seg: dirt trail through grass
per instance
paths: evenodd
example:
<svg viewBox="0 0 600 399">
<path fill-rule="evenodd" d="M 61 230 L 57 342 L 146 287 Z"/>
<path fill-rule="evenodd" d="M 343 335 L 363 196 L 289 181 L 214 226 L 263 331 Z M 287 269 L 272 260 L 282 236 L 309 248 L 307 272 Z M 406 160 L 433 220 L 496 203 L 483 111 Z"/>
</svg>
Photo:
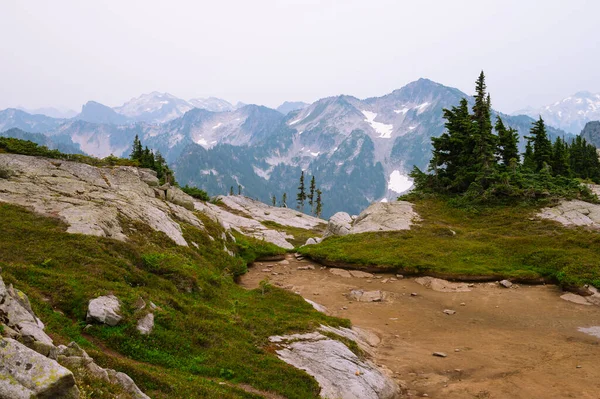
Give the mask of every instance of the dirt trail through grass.
<svg viewBox="0 0 600 399">
<path fill-rule="evenodd" d="M 254 288 L 268 276 L 272 284 L 284 287 L 326 307 L 332 315 L 350 319 L 354 325 L 370 329 L 383 339 L 373 360 L 390 368 L 397 379 L 406 383 L 410 394 L 442 399 L 487 398 L 557 399 L 561 398 L 600 399 L 600 338 L 579 332 L 577 328 L 600 326 L 600 307 L 573 304 L 560 299 L 561 290 L 554 286 L 524 286 L 508 289 L 489 283 L 474 284 L 471 292 L 445 293 L 430 290 L 409 279 L 383 282 L 389 275 L 372 279 L 339 277 L 306 260 L 300 262 L 288 255 L 288 265 L 272 262 L 256 263 L 242 279 L 242 286 Z M 378 303 L 359 303 L 350 301 L 343 295 L 356 288 L 367 290 L 382 290 L 388 293 L 388 300 Z M 313 265 L 315 270 L 297 270 L 299 266 Z M 434 357 L 432 352 L 445 352 L 447 357 Z M 454 315 L 443 314 L 445 309 L 456 310 Z"/>
</svg>

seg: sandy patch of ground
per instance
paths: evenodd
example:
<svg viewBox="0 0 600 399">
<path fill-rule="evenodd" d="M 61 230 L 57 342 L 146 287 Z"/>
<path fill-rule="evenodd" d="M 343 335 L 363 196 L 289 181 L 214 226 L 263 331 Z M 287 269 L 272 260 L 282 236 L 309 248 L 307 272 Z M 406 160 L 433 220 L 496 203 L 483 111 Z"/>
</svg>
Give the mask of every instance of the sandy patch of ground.
<svg viewBox="0 0 600 399">
<path fill-rule="evenodd" d="M 523 286 L 507 289 L 492 283 L 475 283 L 469 292 L 436 292 L 408 279 L 390 281 L 391 275 L 382 275 L 371 278 L 349 278 L 337 276 L 306 260 L 298 261 L 289 255 L 287 266 L 274 262 L 257 263 L 242 279 L 241 284 L 249 288 L 256 288 L 259 282 L 268 276 L 272 284 L 287 288 L 327 308 L 332 315 L 350 319 L 354 325 L 374 332 L 383 340 L 376 350 L 374 361 L 392 370 L 398 380 L 405 382 L 410 396 L 451 399 L 466 398 L 497 398 L 548 399 L 557 398 L 600 399 L 600 338 L 584 332 L 586 328 L 600 326 L 600 307 L 584 306 L 560 300 L 561 291 L 556 286 Z M 380 290 L 387 292 L 385 301 L 369 303 L 351 301 L 344 296 L 353 289 Z M 300 266 L 315 265 L 314 270 L 296 270 Z M 446 358 L 432 356 L 433 352 L 445 352 Z M 446 315 L 445 309 L 455 310 L 456 314 Z"/>
</svg>

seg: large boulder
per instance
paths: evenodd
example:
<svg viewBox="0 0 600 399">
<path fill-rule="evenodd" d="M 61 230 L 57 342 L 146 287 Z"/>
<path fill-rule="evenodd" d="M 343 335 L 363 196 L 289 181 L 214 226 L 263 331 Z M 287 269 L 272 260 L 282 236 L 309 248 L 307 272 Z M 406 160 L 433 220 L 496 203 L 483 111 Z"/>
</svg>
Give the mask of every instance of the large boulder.
<svg viewBox="0 0 600 399">
<path fill-rule="evenodd" d="M 306 334 L 297 334 L 289 336 L 275 336 L 268 339 L 280 348 L 276 351 L 279 358 L 291 365 L 306 372 L 315 378 L 321 388 L 320 395 L 323 398 L 362 399 L 391 399 L 399 397 L 401 393 L 400 388 L 388 375 L 369 360 L 361 359 L 340 341 L 329 338 L 318 332 Z M 338 335 L 347 335 L 334 332 Z"/>
<path fill-rule="evenodd" d="M 89 301 L 87 316 L 86 318 L 87 322 L 93 322 L 105 324 L 111 326 L 116 326 L 123 317 L 119 314 L 120 310 L 120 303 L 117 297 L 113 295 L 109 295 L 107 296 L 101 296 Z"/>
<path fill-rule="evenodd" d="M 323 237 L 336 236 L 341 236 L 349 234 L 352 227 L 352 219 L 348 213 L 344 212 L 338 212 L 332 216 L 329 220 L 326 231 Z"/>
<path fill-rule="evenodd" d="M 412 224 L 419 219 L 418 215 L 413 209 L 413 204 L 405 201 L 397 201 L 386 203 L 379 202 L 371 205 L 360 214 L 355 220 L 350 232 L 352 234 L 368 232 L 409 230 Z"/>
<path fill-rule="evenodd" d="M 70 398 L 74 399 L 79 397 L 79 391 L 75 384 L 74 374 L 54 360 L 48 358 L 28 348 L 15 340 L 8 338 L 0 339 L 0 386 L 0 399 L 27 399 L 42 398 L 46 399 L 55 398 Z"/>
</svg>

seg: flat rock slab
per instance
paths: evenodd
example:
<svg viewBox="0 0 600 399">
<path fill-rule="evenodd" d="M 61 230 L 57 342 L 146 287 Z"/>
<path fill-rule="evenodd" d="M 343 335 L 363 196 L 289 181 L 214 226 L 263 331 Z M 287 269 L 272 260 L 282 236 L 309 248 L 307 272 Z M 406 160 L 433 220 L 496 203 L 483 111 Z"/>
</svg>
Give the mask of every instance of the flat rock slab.
<svg viewBox="0 0 600 399">
<path fill-rule="evenodd" d="M 350 273 L 352 277 L 361 278 L 373 278 L 374 276 L 373 274 L 365 272 L 354 270 L 352 270 L 348 272 Z"/>
<path fill-rule="evenodd" d="M 343 269 L 335 268 L 330 268 L 329 271 L 331 274 L 342 277 L 347 278 L 351 278 L 352 276 L 349 271 Z"/>
<path fill-rule="evenodd" d="M 384 300 L 384 294 L 381 290 L 371 291 L 356 290 L 352 290 L 348 296 L 349 299 L 354 300 L 360 302 L 380 302 Z"/>
<path fill-rule="evenodd" d="M 596 326 L 592 327 L 587 327 L 589 328 L 581 327 L 577 330 L 586 334 L 594 336 L 598 338 L 600 338 L 600 326 Z"/>
<path fill-rule="evenodd" d="M 567 293 L 560 296 L 561 299 L 574 303 L 588 306 L 592 305 L 592 303 L 588 301 L 586 297 L 572 293 Z"/>
<path fill-rule="evenodd" d="M 567 226 L 583 226 L 595 229 L 600 229 L 600 205 L 596 204 L 593 204 L 578 200 L 571 201 L 563 201 L 558 206 L 550 208 L 544 208 L 537 216 L 544 219 L 552 220 Z"/>
<path fill-rule="evenodd" d="M 365 399 L 393 399 L 399 397 L 401 393 L 399 387 L 389 376 L 370 361 L 361 359 L 346 347 L 342 342 L 331 339 L 317 332 L 309 334 L 298 334 L 289 336 L 271 337 L 269 341 L 281 343 L 280 349 L 275 351 L 279 358 L 291 365 L 306 372 L 315 378 L 321 388 L 320 394 L 322 398 Z"/>
<path fill-rule="evenodd" d="M 455 283 L 451 282 L 441 279 L 430 277 L 420 277 L 413 280 L 417 283 L 425 287 L 433 290 L 439 292 L 467 292 L 471 291 L 471 290 L 466 283 Z"/>
</svg>

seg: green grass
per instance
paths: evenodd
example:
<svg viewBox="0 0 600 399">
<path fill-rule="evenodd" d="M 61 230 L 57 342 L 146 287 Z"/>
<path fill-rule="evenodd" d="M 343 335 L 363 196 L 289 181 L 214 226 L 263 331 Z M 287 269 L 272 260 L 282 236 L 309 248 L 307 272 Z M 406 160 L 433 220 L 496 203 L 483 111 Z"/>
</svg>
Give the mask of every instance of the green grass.
<svg viewBox="0 0 600 399">
<path fill-rule="evenodd" d="M 298 295 L 273 287 L 262 294 L 260 290 L 245 290 L 234 283 L 234 276 L 253 256 L 284 250 L 238 236 L 235 243 L 221 239 L 221 227 L 204 217 L 206 232 L 182 223 L 184 238 L 198 244 L 199 248 L 177 246 L 163 234 L 143 225 L 121 220 L 130 240 L 123 242 L 105 238 L 66 233 L 66 226 L 58 220 L 42 217 L 17 206 L 0 204 L 0 265 L 5 282 L 13 284 L 28 295 L 36 312 L 57 344 L 77 341 L 103 366 L 109 366 L 130 374 L 142 389 L 153 398 L 257 398 L 234 387 L 239 383 L 249 384 L 258 389 L 274 392 L 288 398 L 316 398 L 320 389 L 313 378 L 279 360 L 268 345 L 268 336 L 297 332 L 312 331 L 321 324 L 349 326 L 349 321 L 329 317 L 317 312 Z M 124 319 L 117 327 L 96 325 L 83 332 L 88 299 L 113 292 L 121 300 Z M 134 328 L 141 314 L 136 312 L 133 305 L 139 296 L 161 307 L 155 314 L 155 329 L 150 336 L 141 336 Z M 87 397 L 111 397 L 106 388 L 93 382 L 85 382 Z M 223 251 L 224 244 L 243 256 L 232 257 Z M 225 380 L 233 386 L 217 384 Z"/>
<path fill-rule="evenodd" d="M 464 209 L 451 206 L 445 199 L 425 198 L 416 201 L 415 208 L 424 220 L 409 231 L 380 233 L 371 233 L 327 238 L 321 244 L 300 248 L 299 252 L 326 263 L 361 269 L 368 269 L 409 274 L 426 274 L 452 278 L 474 279 L 480 276 L 530 281 L 542 278 L 562 284 L 579 286 L 588 283 L 600 287 L 600 233 L 578 228 L 566 228 L 554 222 L 533 219 L 540 206 L 515 203 L 511 206 L 503 205 Z"/>
<path fill-rule="evenodd" d="M 296 247 L 304 245 L 309 238 L 321 236 L 324 232 L 327 225 L 325 224 L 318 226 L 314 229 L 306 229 L 295 227 L 289 226 L 285 226 L 273 221 L 264 221 L 260 222 L 266 227 L 295 236 L 294 239 L 287 240 Z"/>
</svg>

